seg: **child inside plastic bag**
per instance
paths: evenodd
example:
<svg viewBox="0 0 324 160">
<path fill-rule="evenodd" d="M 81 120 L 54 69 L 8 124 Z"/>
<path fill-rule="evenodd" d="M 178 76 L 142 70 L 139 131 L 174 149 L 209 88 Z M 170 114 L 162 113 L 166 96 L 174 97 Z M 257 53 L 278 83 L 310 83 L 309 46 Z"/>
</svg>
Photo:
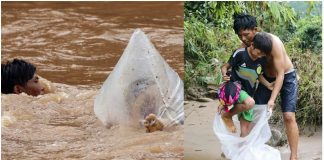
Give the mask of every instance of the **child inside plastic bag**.
<svg viewBox="0 0 324 160">
<path fill-rule="evenodd" d="M 94 111 L 96 115 L 107 127 L 111 127 L 113 125 L 119 125 L 137 127 L 146 127 L 146 132 L 151 132 L 161 130 L 179 124 L 184 121 L 183 102 L 183 92 L 184 90 L 183 83 L 179 76 L 168 64 L 159 53 L 146 35 L 140 29 L 136 29 L 133 34 L 124 52 L 118 61 L 112 72 L 111 72 L 101 88 L 94 102 Z M 139 125 L 143 122 L 143 126 Z"/>
</svg>

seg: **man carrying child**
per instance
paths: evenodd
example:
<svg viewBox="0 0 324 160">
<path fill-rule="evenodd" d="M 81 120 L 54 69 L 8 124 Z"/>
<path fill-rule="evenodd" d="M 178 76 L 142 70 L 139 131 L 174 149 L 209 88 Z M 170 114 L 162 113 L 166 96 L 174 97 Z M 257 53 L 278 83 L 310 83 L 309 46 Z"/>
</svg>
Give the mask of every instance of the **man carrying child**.
<svg viewBox="0 0 324 160">
<path fill-rule="evenodd" d="M 263 69 L 266 61 L 263 57 L 270 53 L 272 48 L 272 43 L 270 35 L 266 33 L 258 33 L 254 38 L 253 42 L 249 47 L 243 48 L 236 50 L 230 58 L 229 61 L 222 66 L 221 71 L 223 75 L 223 80 L 230 83 L 226 81 L 238 82 L 241 86 L 240 96 L 245 98 L 239 98 L 239 101 L 234 102 L 234 108 L 227 112 L 222 114 L 222 118 L 230 132 L 235 132 L 236 130 L 232 118 L 233 115 L 238 114 L 240 122 L 241 132 L 241 137 L 245 137 L 249 133 L 250 129 L 250 122 L 253 121 L 253 111 L 252 109 L 255 103 L 253 97 L 257 88 L 259 81 L 270 89 L 272 88 L 272 84 L 266 81 L 262 76 Z M 232 69 L 230 77 L 226 74 L 231 67 Z"/>
<path fill-rule="evenodd" d="M 297 151 L 299 134 L 298 127 L 295 116 L 297 101 L 297 96 L 298 88 L 297 77 L 296 72 L 292 63 L 286 52 L 285 48 L 282 41 L 276 36 L 272 34 L 269 34 L 272 42 L 272 46 L 269 54 L 266 54 L 266 63 L 264 68 L 264 72 L 260 79 L 264 78 L 268 81 L 274 83 L 265 83 L 260 85 L 255 92 L 254 97 L 256 104 L 267 104 L 270 111 L 275 107 L 275 101 L 279 93 L 281 93 L 281 109 L 283 113 L 284 122 L 291 152 L 290 156 L 290 160 L 297 160 Z M 254 42 L 256 38 L 260 33 L 257 31 L 257 27 L 256 18 L 252 16 L 244 14 L 234 16 L 234 27 L 235 32 L 239 37 L 242 42 L 242 47 L 248 47 L 252 46 L 256 47 Z M 226 116 L 230 117 L 231 115 L 244 111 L 246 111 L 248 107 L 237 107 L 235 111 L 231 114 Z M 226 71 L 222 72 L 224 76 L 224 80 L 229 80 L 229 77 L 225 76 Z M 225 64 L 224 68 L 228 68 L 228 64 Z M 226 121 L 227 119 L 223 120 Z"/>
</svg>

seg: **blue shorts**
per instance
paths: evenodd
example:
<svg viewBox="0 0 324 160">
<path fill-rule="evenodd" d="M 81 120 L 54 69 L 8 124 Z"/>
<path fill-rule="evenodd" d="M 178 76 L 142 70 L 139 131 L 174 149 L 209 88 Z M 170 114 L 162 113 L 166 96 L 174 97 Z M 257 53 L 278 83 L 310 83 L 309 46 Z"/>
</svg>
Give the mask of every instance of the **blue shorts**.
<svg viewBox="0 0 324 160">
<path fill-rule="evenodd" d="M 254 95 L 255 104 L 259 104 L 264 105 L 262 104 L 267 104 L 271 96 L 272 91 L 270 90 L 265 86 L 261 83 L 259 83 L 258 87 Z M 275 78 L 268 77 L 264 74 L 263 73 L 264 78 L 269 82 L 271 83 L 271 82 L 275 81 Z"/>
<path fill-rule="evenodd" d="M 280 92 L 281 98 L 281 106 L 282 112 L 296 112 L 297 99 L 298 95 L 297 96 L 298 90 L 298 86 L 296 72 L 295 70 L 293 71 L 285 74 L 283 84 Z M 254 97 L 256 104 L 267 104 L 267 103 L 271 96 L 271 90 L 267 89 L 264 85 L 260 84 L 256 92 Z M 263 75 L 270 83 L 276 80 L 274 79 L 276 78 L 265 77 L 267 76 Z"/>
</svg>

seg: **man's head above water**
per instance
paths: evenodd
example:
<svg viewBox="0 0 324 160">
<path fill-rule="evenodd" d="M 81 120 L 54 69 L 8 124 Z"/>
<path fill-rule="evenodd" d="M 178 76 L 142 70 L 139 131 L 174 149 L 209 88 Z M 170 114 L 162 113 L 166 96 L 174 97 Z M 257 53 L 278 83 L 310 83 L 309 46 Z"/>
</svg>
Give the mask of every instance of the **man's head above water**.
<svg viewBox="0 0 324 160">
<path fill-rule="evenodd" d="M 235 14 L 234 17 L 234 23 L 233 28 L 235 32 L 239 37 L 240 39 L 247 47 L 250 46 L 252 41 L 253 41 L 254 37 L 257 32 L 257 25 L 256 18 L 252 16 L 245 14 Z"/>
<path fill-rule="evenodd" d="M 14 94 L 19 94 L 23 92 L 29 95 L 36 96 L 41 95 L 39 94 L 44 94 L 44 88 L 39 82 L 39 78 L 36 73 L 36 67 L 30 63 L 23 60 L 15 59 L 13 61 L 9 61 L 5 64 L 1 64 L 1 92 L 5 94 L 16 93 Z"/>
</svg>

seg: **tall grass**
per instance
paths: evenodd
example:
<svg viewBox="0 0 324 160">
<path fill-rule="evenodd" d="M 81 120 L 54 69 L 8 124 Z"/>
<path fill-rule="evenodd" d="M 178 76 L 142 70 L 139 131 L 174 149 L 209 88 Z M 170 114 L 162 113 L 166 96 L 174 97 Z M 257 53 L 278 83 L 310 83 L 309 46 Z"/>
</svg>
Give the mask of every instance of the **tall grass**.
<svg viewBox="0 0 324 160">
<path fill-rule="evenodd" d="M 298 99 L 296 117 L 299 125 L 303 128 L 308 126 L 321 125 L 322 123 L 322 54 L 315 54 L 308 52 L 301 54 L 296 53 L 292 52 L 291 58 L 294 64 L 297 69 L 297 73 L 299 77 L 299 82 L 298 80 L 299 86 Z"/>
</svg>

